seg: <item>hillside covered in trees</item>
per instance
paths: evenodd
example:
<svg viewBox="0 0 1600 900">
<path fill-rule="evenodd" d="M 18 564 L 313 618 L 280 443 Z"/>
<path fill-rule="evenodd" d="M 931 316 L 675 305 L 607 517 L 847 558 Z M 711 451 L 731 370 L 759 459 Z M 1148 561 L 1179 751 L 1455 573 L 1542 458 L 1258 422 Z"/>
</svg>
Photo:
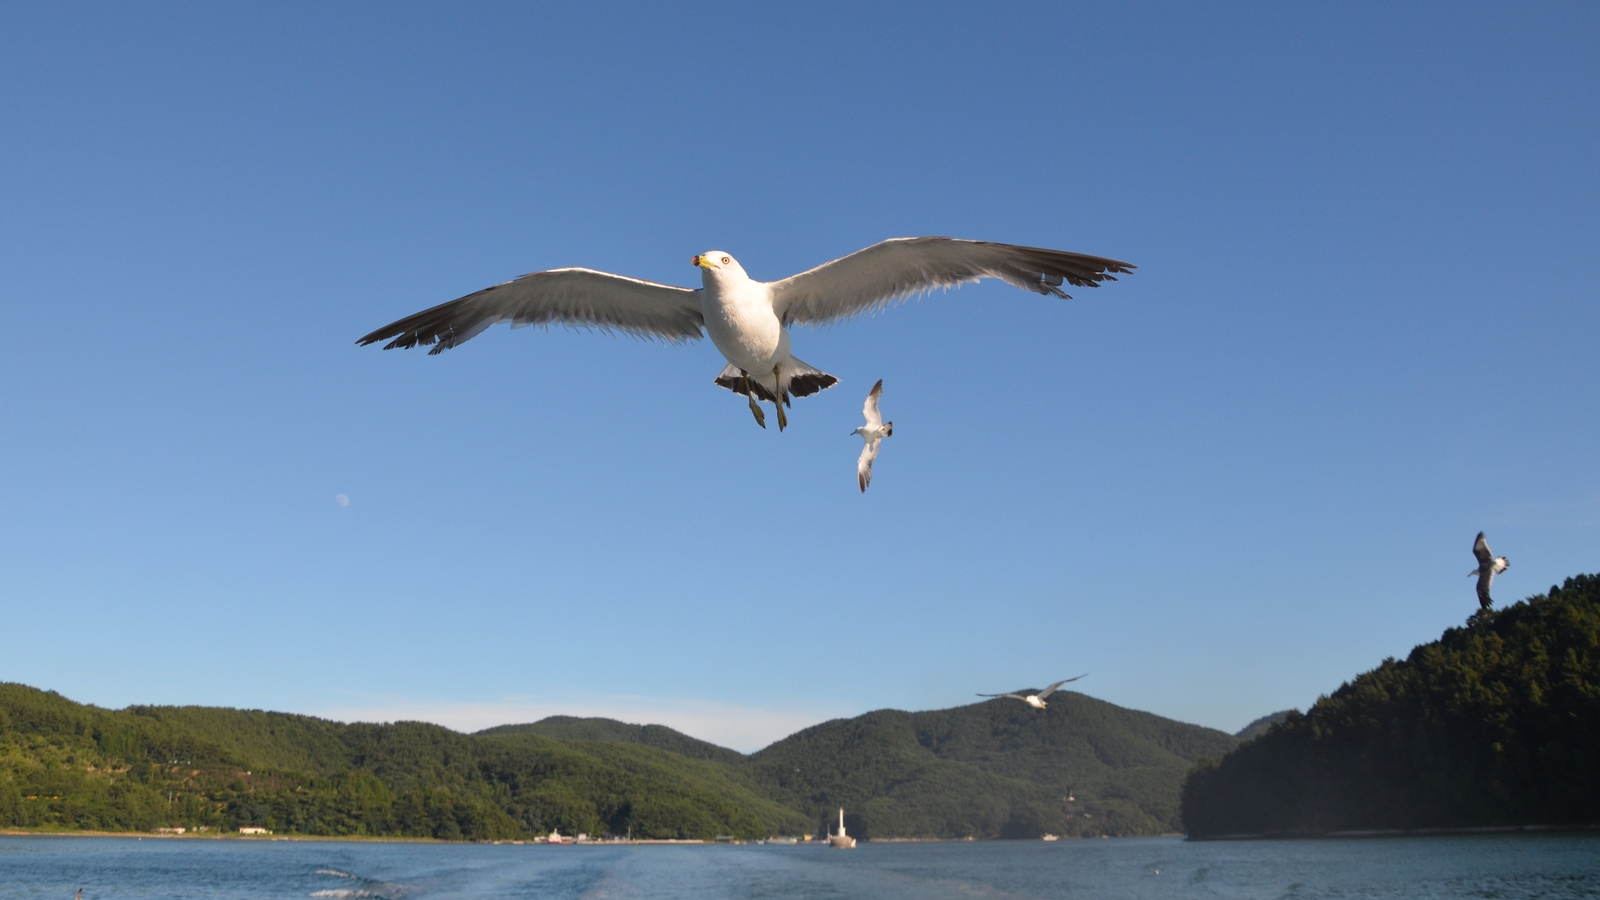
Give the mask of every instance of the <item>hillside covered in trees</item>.
<svg viewBox="0 0 1600 900">
<path fill-rule="evenodd" d="M 228 831 L 254 824 L 281 834 L 399 836 L 463 839 L 524 839 L 550 831 L 626 834 L 642 839 L 820 833 L 840 805 L 848 809 L 851 832 L 861 837 L 1035 837 L 1044 832 L 1080 836 L 1149 834 L 1176 831 L 1180 780 L 1198 758 L 1223 754 L 1238 742 L 1227 734 L 1120 708 L 1073 692 L 1057 692 L 1045 711 L 1002 699 L 947 710 L 913 713 L 885 710 L 814 726 L 749 756 L 662 727 L 563 716 L 466 735 L 424 723 L 345 724 L 299 715 L 199 707 L 137 707 L 107 711 L 22 685 L 0 683 L 0 827 L 122 831 L 174 827 Z"/>
<path fill-rule="evenodd" d="M 111 712 L 21 685 L 0 683 L 0 826 L 121 831 L 173 826 L 227 830 L 254 824 L 282 833 L 487 839 L 524 838 L 558 829 L 565 833 L 628 833 L 641 838 L 757 837 L 806 831 L 810 821 L 730 778 L 724 766 L 635 743 L 566 741 L 536 735 L 468 736 L 429 724 L 349 725 L 298 715 L 198 707 L 137 707 Z"/>
<path fill-rule="evenodd" d="M 845 806 L 850 833 L 863 837 L 1036 837 L 1047 832 L 1065 836 L 1146 835 L 1179 831 L 1178 802 L 1182 778 L 1197 760 L 1231 750 L 1239 741 L 1222 732 L 1125 709 L 1075 692 L 1063 691 L 1053 694 L 1045 711 L 1003 698 L 951 709 L 922 712 L 884 710 L 813 726 L 753 754 L 745 765 L 750 783 L 768 797 L 805 812 L 818 822 Z"/>
<path fill-rule="evenodd" d="M 737 751 L 694 738 L 663 725 L 636 725 L 605 718 L 591 717 L 551 716 L 534 723 L 496 726 L 476 733 L 480 735 L 501 735 L 532 734 L 567 740 L 641 744 L 672 752 L 685 757 L 731 763 L 741 762 L 745 756 Z"/>
<path fill-rule="evenodd" d="M 1416 647 L 1405 660 L 1390 659 L 1318 701 L 1305 715 L 1295 713 L 1217 762 L 1204 762 L 1188 777 L 1183 790 L 1183 819 L 1192 837 L 1318 834 L 1338 831 L 1600 823 L 1600 575 L 1570 578 L 1561 586 L 1506 608 L 1475 614 L 1465 627 L 1448 629 L 1438 641 Z"/>
</svg>

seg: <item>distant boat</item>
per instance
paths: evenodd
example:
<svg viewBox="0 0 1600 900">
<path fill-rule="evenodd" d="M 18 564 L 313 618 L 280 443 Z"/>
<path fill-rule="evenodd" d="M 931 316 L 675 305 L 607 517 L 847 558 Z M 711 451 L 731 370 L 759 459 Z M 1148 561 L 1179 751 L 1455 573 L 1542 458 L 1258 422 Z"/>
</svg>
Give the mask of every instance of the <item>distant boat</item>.
<svg viewBox="0 0 1600 900">
<path fill-rule="evenodd" d="M 844 812 L 841 806 L 839 813 L 839 825 L 837 834 L 830 834 L 828 838 L 828 846 L 839 849 L 847 849 L 856 848 L 857 840 L 847 835 L 844 822 Z"/>
<path fill-rule="evenodd" d="M 1046 841 L 1051 841 L 1051 842 L 1059 840 L 1059 837 L 1057 835 L 1050 833 L 1045 833 L 1041 838 L 1041 840 Z"/>
</svg>

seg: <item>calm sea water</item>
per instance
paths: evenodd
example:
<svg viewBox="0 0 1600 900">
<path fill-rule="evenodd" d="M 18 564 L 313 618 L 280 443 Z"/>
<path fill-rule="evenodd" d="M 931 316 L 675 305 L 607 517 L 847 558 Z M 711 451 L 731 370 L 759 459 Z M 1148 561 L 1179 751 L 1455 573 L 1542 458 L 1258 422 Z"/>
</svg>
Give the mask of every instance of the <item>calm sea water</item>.
<svg viewBox="0 0 1600 900">
<path fill-rule="evenodd" d="M 1498 898 L 1600 898 L 1600 834 L 1187 843 L 1176 838 L 864 845 L 850 852 L 811 846 L 523 846 L 26 837 L 0 837 L 0 899 L 70 900 L 80 886 L 86 898 L 205 898 L 209 900 L 464 898 L 874 898 L 1317 898 Z"/>
</svg>

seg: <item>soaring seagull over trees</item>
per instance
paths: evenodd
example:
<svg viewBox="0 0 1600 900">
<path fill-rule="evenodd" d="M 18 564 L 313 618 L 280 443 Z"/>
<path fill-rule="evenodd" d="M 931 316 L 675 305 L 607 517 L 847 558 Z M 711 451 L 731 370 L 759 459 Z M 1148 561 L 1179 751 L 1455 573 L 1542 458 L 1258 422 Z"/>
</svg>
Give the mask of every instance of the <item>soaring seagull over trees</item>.
<svg viewBox="0 0 1600 900">
<path fill-rule="evenodd" d="M 1509 559 L 1503 556 L 1494 558 L 1488 546 L 1483 532 L 1479 532 L 1474 543 L 1473 552 L 1479 564 L 1477 568 L 1468 573 L 1469 577 L 1476 576 L 1478 580 L 1476 589 L 1481 611 L 1488 610 L 1492 604 L 1490 590 L 1494 577 L 1509 568 Z"/>
<path fill-rule="evenodd" d="M 1089 673 L 1074 678 L 1066 679 L 1051 684 L 1044 690 L 1036 694 L 1025 695 L 1017 693 L 995 694 L 976 694 L 981 697 L 1000 698 L 1012 698 L 1020 700 L 1035 708 L 1046 709 L 1047 705 L 1045 698 L 1058 689 L 1061 685 L 1079 680 Z"/>
<path fill-rule="evenodd" d="M 719 385 L 747 397 L 755 421 L 765 428 L 765 415 L 757 400 L 775 404 L 780 431 L 788 424 L 784 410 L 791 396 L 806 396 L 832 386 L 838 379 L 799 360 L 790 353 L 789 326 L 836 323 L 937 288 L 950 288 L 992 277 L 1036 293 L 1070 299 L 1060 286 L 1095 287 L 1135 268 L 1129 263 L 1071 252 L 945 237 L 912 237 L 887 240 L 777 282 L 757 282 L 725 251 L 709 251 L 691 260 L 703 272 L 701 289 L 671 286 L 584 268 L 562 268 L 532 273 L 400 319 L 359 339 L 361 346 L 387 340 L 384 349 L 434 345 L 431 355 L 461 344 L 500 321 L 515 327 L 559 323 L 678 343 L 701 339 L 706 331 L 729 364 L 713 380 Z"/>
</svg>

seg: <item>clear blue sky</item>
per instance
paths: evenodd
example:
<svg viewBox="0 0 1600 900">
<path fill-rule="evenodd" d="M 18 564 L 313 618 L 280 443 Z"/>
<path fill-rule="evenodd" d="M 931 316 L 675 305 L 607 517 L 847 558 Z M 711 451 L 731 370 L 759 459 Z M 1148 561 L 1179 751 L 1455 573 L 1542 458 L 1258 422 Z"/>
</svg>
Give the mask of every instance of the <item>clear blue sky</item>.
<svg viewBox="0 0 1600 900">
<path fill-rule="evenodd" d="M 0 295 L 9 329 L 0 364 L 0 675 L 102 705 L 200 702 L 367 718 L 424 717 L 465 729 L 559 710 L 664 722 L 747 750 L 818 719 L 884 707 L 936 708 L 1089 671 L 1084 693 L 1224 730 L 1315 698 L 1473 612 L 1471 539 L 1480 528 L 1513 565 L 1495 586 L 1503 604 L 1600 565 L 1600 91 L 1600 8 L 1593 4 L 1479 5 L 813 5 L 777 14 L 748 6 L 281 4 L 13 4 L 0 11 Z M 395 318 L 532 270 L 575 264 L 694 286 L 693 253 L 728 249 L 758 278 L 776 279 L 890 236 L 941 234 L 1077 250 L 1136 262 L 1138 273 L 1067 303 L 986 282 L 830 329 L 796 332 L 796 353 L 843 383 L 795 404 L 789 431 L 758 430 L 739 398 L 710 384 L 724 362 L 708 341 L 678 348 L 577 331 L 498 328 L 443 356 L 355 347 L 355 338 Z M 895 427 L 866 496 L 853 481 L 861 398 L 878 377 Z"/>
</svg>

